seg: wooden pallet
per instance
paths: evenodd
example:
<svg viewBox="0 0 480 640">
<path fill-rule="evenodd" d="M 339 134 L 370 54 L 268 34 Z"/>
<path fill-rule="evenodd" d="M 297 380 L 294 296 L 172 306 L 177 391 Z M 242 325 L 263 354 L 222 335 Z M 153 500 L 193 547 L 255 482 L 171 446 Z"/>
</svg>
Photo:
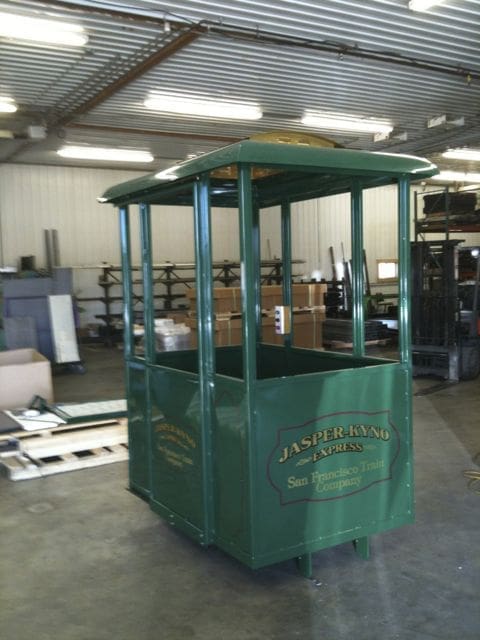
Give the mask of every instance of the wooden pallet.
<svg viewBox="0 0 480 640">
<path fill-rule="evenodd" d="M 0 457 L 0 466 L 9 479 L 13 481 L 42 477 L 54 474 L 98 466 L 128 459 L 127 434 L 126 419 L 102 422 L 71 425 L 63 425 L 47 430 L 27 432 L 21 431 L 3 435 L 0 440 L 15 438 L 18 443 L 17 450 L 3 453 Z"/>
</svg>

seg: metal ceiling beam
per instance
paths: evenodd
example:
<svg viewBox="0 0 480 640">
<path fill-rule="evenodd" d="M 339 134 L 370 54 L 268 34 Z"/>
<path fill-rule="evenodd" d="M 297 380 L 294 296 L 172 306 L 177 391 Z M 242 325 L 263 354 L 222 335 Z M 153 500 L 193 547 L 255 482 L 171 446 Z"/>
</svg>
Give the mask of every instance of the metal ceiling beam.
<svg viewBox="0 0 480 640">
<path fill-rule="evenodd" d="M 68 124 L 68 129 L 80 129 L 87 130 L 110 133 L 120 133 L 124 134 L 166 137 L 203 141 L 217 141 L 231 143 L 237 142 L 243 139 L 238 137 L 202 134 L 195 134 L 164 131 L 146 129 L 130 128 L 78 123 L 72 123 Z"/>
<path fill-rule="evenodd" d="M 135 13 L 123 8 L 119 6 L 109 8 L 105 7 L 86 5 L 74 2 L 69 2 L 66 0 L 42 0 L 42 4 L 49 5 L 73 11 L 89 14 L 105 15 L 114 18 L 125 18 L 131 21 L 138 22 L 143 24 L 147 22 L 155 24 L 164 25 L 167 20 L 172 30 L 178 30 L 183 29 L 189 24 L 163 17 L 159 17 L 142 13 Z M 166 11 L 166 16 L 170 15 Z"/>
<path fill-rule="evenodd" d="M 123 88 L 138 78 L 200 37 L 199 33 L 193 29 L 189 28 L 165 46 L 141 62 L 126 73 L 103 89 L 93 97 L 89 99 L 77 107 L 55 124 L 60 125 L 64 125 L 71 121 L 73 118 L 86 113 L 106 100 Z"/>
<path fill-rule="evenodd" d="M 224 37 L 259 43 L 269 44 L 280 47 L 287 47 L 300 48 L 336 54 L 340 57 L 348 56 L 401 66 L 415 68 L 443 74 L 463 77 L 468 82 L 480 79 L 480 72 L 475 70 L 456 65 L 450 65 L 411 56 L 405 56 L 394 51 L 377 50 L 333 41 L 319 41 L 290 36 L 285 36 L 257 28 L 241 27 L 211 20 L 204 20 L 198 23 L 183 22 L 164 17 L 169 15 L 168 11 L 161 17 L 132 12 L 119 6 L 108 8 L 90 6 L 86 7 L 76 3 L 70 3 L 64 0 L 44 0 L 44 3 L 73 10 L 108 15 L 114 18 L 125 18 L 139 22 L 152 22 L 164 25 L 167 18 L 172 30 L 179 29 L 189 26 L 191 30 L 199 35 L 210 33 Z"/>
<path fill-rule="evenodd" d="M 257 28 L 241 27 L 221 22 L 206 20 L 196 23 L 183 22 L 165 17 L 169 15 L 168 11 L 161 17 L 132 12 L 119 6 L 110 8 L 86 6 L 63 0 L 43 0 L 44 4 L 48 4 L 72 10 L 108 15 L 114 18 L 122 18 L 140 22 L 151 22 L 164 25 L 167 19 L 173 30 L 188 27 L 199 36 L 209 32 L 223 37 L 238 39 L 251 42 L 269 44 L 280 47 L 287 47 L 300 48 L 336 54 L 340 57 L 348 56 L 401 66 L 415 68 L 443 74 L 463 77 L 468 82 L 480 79 L 480 72 L 475 70 L 456 65 L 450 65 L 411 56 L 405 56 L 394 51 L 379 50 L 331 41 L 319 41 L 290 36 L 285 36 Z"/>
</svg>

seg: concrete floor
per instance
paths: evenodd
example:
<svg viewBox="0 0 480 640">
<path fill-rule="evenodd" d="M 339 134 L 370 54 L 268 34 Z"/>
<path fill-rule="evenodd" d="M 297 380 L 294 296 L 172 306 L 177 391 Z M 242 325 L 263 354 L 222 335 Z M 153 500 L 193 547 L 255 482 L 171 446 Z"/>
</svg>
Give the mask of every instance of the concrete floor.
<svg viewBox="0 0 480 640">
<path fill-rule="evenodd" d="M 292 561 L 254 572 L 215 549 L 204 550 L 167 526 L 145 504 L 127 491 L 127 465 L 123 463 L 35 480 L 14 483 L 0 478 L 0 637 L 4 640 L 214 640 L 351 640 L 480 640 L 480 496 L 468 490 L 462 470 L 478 468 L 472 458 L 480 451 L 480 379 L 447 388 L 432 395 L 415 398 L 416 482 L 417 524 L 372 537 L 372 558 L 366 562 L 357 557 L 349 543 L 314 555 L 314 581 L 300 578 Z M 85 376 L 67 374 L 55 378 L 56 400 L 87 400 L 123 396 L 121 352 L 92 346 L 82 351 L 88 370 Z"/>
</svg>

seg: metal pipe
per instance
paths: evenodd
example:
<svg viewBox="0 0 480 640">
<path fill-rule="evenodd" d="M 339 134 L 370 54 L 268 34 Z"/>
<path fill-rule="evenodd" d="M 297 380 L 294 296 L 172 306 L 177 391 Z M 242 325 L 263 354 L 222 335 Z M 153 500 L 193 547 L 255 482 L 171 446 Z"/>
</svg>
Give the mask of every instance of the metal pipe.
<svg viewBox="0 0 480 640">
<path fill-rule="evenodd" d="M 125 358 L 128 362 L 134 355 L 133 341 L 133 321 L 132 317 L 133 313 L 132 287 L 131 278 L 131 252 L 130 225 L 129 206 L 119 207 L 120 239 L 120 243 L 122 266 L 122 288 L 123 296 L 124 348 Z"/>
<path fill-rule="evenodd" d="M 52 229 L 51 232 L 52 255 L 53 257 L 53 266 L 56 267 L 60 266 L 60 257 L 59 240 L 58 229 Z"/>
<path fill-rule="evenodd" d="M 214 523 L 213 462 L 213 449 L 212 426 L 215 416 L 214 406 L 215 370 L 214 323 L 212 281 L 212 245 L 211 234 L 210 189 L 209 174 L 202 174 L 194 184 L 194 210 L 196 274 L 198 353 L 198 364 L 200 388 L 202 464 L 201 468 L 202 478 L 203 522 L 203 543 L 209 545 L 213 540 Z"/>
<path fill-rule="evenodd" d="M 399 313 L 398 317 L 400 361 L 407 367 L 411 368 L 411 350 L 410 346 L 411 336 L 410 316 L 409 312 L 410 292 L 410 270 L 411 252 L 410 245 L 409 192 L 410 180 L 408 176 L 403 176 L 399 178 L 398 187 L 398 248 L 399 264 L 398 268 L 399 292 Z"/>
<path fill-rule="evenodd" d="M 255 430 L 255 411 L 257 363 L 256 323 L 254 280 L 255 280 L 252 236 L 253 218 L 251 168 L 249 164 L 238 164 L 239 214 L 242 308 L 243 376 L 245 386 L 246 412 L 246 458 L 251 466 L 247 478 L 253 478 L 256 467 Z M 255 500 L 255 488 L 251 479 L 247 488 L 248 508 L 253 515 Z M 254 523 L 252 515 L 249 531 L 250 545 L 254 544 Z"/>
<path fill-rule="evenodd" d="M 262 337 L 262 315 L 261 292 L 261 254 L 260 225 L 260 213 L 258 205 L 252 203 L 252 248 L 254 283 L 254 296 L 256 336 L 256 341 L 258 345 L 261 341 Z"/>
<path fill-rule="evenodd" d="M 283 291 L 283 304 L 289 308 L 289 318 L 290 332 L 284 336 L 284 343 L 286 347 L 290 346 L 293 341 L 293 333 L 294 329 L 293 324 L 292 301 L 292 265 L 291 261 L 292 257 L 291 226 L 291 206 L 289 201 L 284 201 L 281 205 L 281 232 L 282 254 L 282 271 L 283 279 L 282 283 Z"/>
<path fill-rule="evenodd" d="M 48 229 L 44 229 L 44 234 L 46 254 L 46 268 L 49 273 L 51 273 L 53 268 L 53 261 L 52 250 L 50 230 Z"/>
<path fill-rule="evenodd" d="M 151 232 L 151 226 L 150 205 L 145 203 L 139 203 L 141 239 L 141 244 L 143 271 L 144 331 L 145 359 L 148 364 L 155 364 L 155 343 L 154 320 L 154 309 L 153 288 L 152 265 Z"/>
<path fill-rule="evenodd" d="M 352 306 L 353 328 L 353 355 L 362 357 L 365 353 L 364 297 L 363 250 L 363 215 L 362 188 L 359 179 L 352 180 L 351 199 L 351 233 L 352 255 Z"/>
</svg>

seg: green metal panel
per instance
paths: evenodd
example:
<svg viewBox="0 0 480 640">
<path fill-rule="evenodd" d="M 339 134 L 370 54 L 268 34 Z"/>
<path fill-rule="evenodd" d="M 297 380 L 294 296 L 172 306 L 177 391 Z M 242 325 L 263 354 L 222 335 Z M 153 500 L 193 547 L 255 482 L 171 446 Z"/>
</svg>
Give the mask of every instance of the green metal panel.
<svg viewBox="0 0 480 640">
<path fill-rule="evenodd" d="M 157 366 L 149 366 L 149 384 L 151 396 L 151 459 L 152 463 L 150 503 L 153 509 L 165 516 L 169 521 L 202 543 L 208 542 L 205 533 L 207 522 L 203 499 L 204 485 L 203 463 L 204 453 L 202 442 L 202 401 L 199 375 Z"/>
<path fill-rule="evenodd" d="M 223 376 L 216 376 L 216 428 L 214 438 L 216 455 L 215 462 L 215 509 L 216 515 L 215 544 L 244 562 L 248 562 L 251 555 L 252 543 L 250 532 L 250 506 L 252 498 L 248 494 L 252 479 L 249 472 L 249 462 L 247 438 L 248 424 L 247 426 L 248 415 L 246 397 L 246 387 L 242 380 L 236 380 Z"/>
<path fill-rule="evenodd" d="M 146 498 L 150 495 L 151 483 L 150 477 L 151 469 L 150 405 L 149 396 L 149 387 L 147 379 L 147 371 L 145 365 L 132 362 L 127 362 L 126 370 L 128 402 L 128 428 L 129 450 L 129 485 L 132 490 Z"/>
<path fill-rule="evenodd" d="M 413 521 L 413 496 L 411 466 L 411 435 L 402 395 L 409 383 L 407 373 L 397 364 L 385 364 L 365 370 L 347 370 L 295 378 L 267 380 L 257 384 L 256 404 L 258 427 L 256 431 L 257 463 L 255 485 L 255 546 L 252 551 L 251 566 L 256 567 L 385 530 Z"/>
</svg>

